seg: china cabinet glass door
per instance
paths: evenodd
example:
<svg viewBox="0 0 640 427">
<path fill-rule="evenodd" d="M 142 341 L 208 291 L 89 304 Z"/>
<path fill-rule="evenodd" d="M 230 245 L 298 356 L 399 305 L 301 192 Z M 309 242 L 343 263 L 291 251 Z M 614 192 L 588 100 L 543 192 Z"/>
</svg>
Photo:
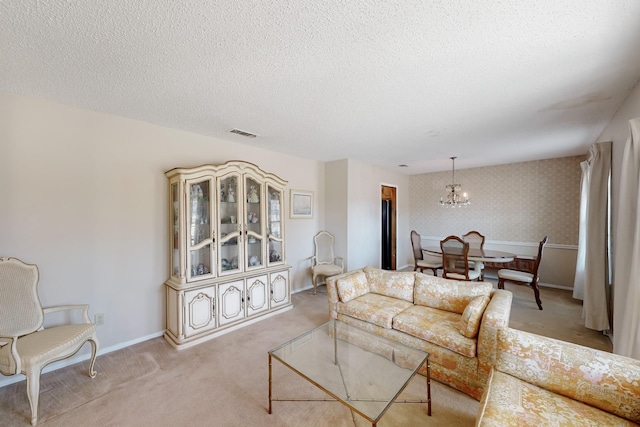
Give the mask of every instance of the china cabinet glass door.
<svg viewBox="0 0 640 427">
<path fill-rule="evenodd" d="M 201 279 L 212 276 L 215 270 L 213 231 L 212 224 L 214 219 L 213 198 L 212 193 L 214 189 L 213 179 L 205 179 L 199 180 L 186 180 L 187 212 L 187 273 L 188 281 Z"/>
<path fill-rule="evenodd" d="M 181 277 L 180 266 L 180 204 L 179 183 L 176 182 L 171 184 L 170 197 L 171 197 L 170 222 L 172 224 L 171 233 L 172 254 L 171 261 L 171 274 L 175 277 Z"/>
<path fill-rule="evenodd" d="M 243 270 L 241 246 L 242 240 L 241 232 L 243 221 L 241 209 L 242 205 L 242 191 L 240 176 L 237 174 L 228 174 L 223 176 L 218 180 L 219 208 L 219 223 L 218 228 L 220 249 L 218 256 L 219 274 L 222 275 L 236 273 Z"/>
<path fill-rule="evenodd" d="M 246 235 L 246 263 L 245 270 L 249 270 L 264 266 L 265 259 L 264 254 L 264 245 L 265 241 L 264 237 L 263 204 L 263 185 L 256 179 L 246 174 L 245 179 L 246 205 L 245 203 Z"/>
<path fill-rule="evenodd" d="M 284 258 L 283 253 L 282 207 L 282 201 L 283 199 L 281 191 L 270 186 L 267 186 L 267 195 L 268 199 L 267 203 L 268 251 L 268 260 L 270 265 L 282 263 Z"/>
</svg>

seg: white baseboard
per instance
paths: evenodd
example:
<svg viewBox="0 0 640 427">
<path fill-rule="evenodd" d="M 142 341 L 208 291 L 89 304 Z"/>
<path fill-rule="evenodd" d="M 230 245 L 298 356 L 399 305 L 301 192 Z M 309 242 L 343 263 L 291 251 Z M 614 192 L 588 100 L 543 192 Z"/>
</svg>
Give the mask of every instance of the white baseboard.
<svg viewBox="0 0 640 427">
<path fill-rule="evenodd" d="M 91 355 L 90 353 L 78 354 L 70 358 L 49 364 L 42 370 L 42 374 L 53 371 L 82 362 L 89 359 Z M 160 331 L 152 334 L 129 341 L 117 344 L 103 349 L 99 349 L 98 356 L 122 349 L 163 335 L 164 331 Z M 25 376 L 20 374 L 0 379 L 0 388 L 18 382 L 25 380 Z"/>
</svg>

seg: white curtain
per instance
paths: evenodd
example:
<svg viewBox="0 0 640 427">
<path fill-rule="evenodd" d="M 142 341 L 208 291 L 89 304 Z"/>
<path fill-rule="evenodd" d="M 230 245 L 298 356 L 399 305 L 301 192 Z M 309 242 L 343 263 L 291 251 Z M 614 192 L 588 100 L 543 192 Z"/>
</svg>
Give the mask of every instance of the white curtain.
<svg viewBox="0 0 640 427">
<path fill-rule="evenodd" d="M 601 331 L 610 330 L 609 309 L 610 288 L 608 267 L 609 263 L 608 245 L 609 215 L 609 206 L 608 201 L 609 195 L 611 163 L 611 142 L 603 142 L 591 145 L 589 159 L 581 164 L 583 175 L 581 186 L 581 213 L 578 252 L 578 258 L 576 266 L 576 279 L 574 285 L 574 295 L 581 295 L 583 302 L 583 317 L 587 328 Z"/>
<path fill-rule="evenodd" d="M 585 271 L 586 253 L 586 232 L 587 208 L 589 184 L 589 164 L 587 160 L 580 163 L 582 172 L 581 183 L 580 214 L 579 221 L 580 221 L 579 230 L 578 247 L 576 269 L 573 290 L 573 298 L 577 299 L 584 300 Z"/>
<path fill-rule="evenodd" d="M 615 251 L 614 310 L 613 352 L 640 360 L 640 205 L 640 117 L 629 121 L 630 135 L 625 146 L 621 170 L 620 195 Z"/>
</svg>

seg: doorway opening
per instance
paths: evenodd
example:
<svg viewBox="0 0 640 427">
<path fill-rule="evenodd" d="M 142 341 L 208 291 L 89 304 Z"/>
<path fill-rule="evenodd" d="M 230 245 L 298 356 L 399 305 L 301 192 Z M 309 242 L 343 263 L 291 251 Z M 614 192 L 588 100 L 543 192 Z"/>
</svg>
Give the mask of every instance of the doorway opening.
<svg viewBox="0 0 640 427">
<path fill-rule="evenodd" d="M 381 252 L 382 256 L 381 263 L 381 268 L 387 270 L 396 270 L 396 187 L 381 185 L 381 229 L 382 233 L 381 244 Z"/>
</svg>

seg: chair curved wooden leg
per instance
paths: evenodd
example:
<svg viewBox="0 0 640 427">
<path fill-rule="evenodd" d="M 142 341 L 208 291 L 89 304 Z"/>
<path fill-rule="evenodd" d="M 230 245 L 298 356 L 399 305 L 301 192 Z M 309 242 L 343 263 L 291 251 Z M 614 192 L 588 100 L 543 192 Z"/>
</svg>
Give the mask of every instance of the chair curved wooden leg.
<svg viewBox="0 0 640 427">
<path fill-rule="evenodd" d="M 89 370 L 89 374 L 90 378 L 95 378 L 96 376 L 96 372 L 94 368 L 97 354 L 99 347 L 99 343 L 96 337 L 94 336 L 93 338 L 89 340 L 91 342 L 92 348 L 92 355 L 90 361 Z"/>
<path fill-rule="evenodd" d="M 535 299 L 538 306 L 539 310 L 543 310 L 539 293 L 539 288 L 537 282 L 537 281 L 532 283 L 532 287 L 534 291 Z"/>
<path fill-rule="evenodd" d="M 38 411 L 40 379 L 40 374 L 41 370 L 40 367 L 33 367 L 29 372 L 25 373 L 26 377 L 27 394 L 30 405 L 31 411 L 31 421 L 32 427 L 36 425 L 38 421 Z"/>
<path fill-rule="evenodd" d="M 501 278 L 499 278 L 497 285 L 498 289 L 504 289 L 504 282 L 505 280 Z"/>
<path fill-rule="evenodd" d="M 317 276 L 313 278 L 313 283 L 314 289 L 313 294 L 316 295 L 317 291 L 317 284 L 318 276 Z"/>
</svg>

